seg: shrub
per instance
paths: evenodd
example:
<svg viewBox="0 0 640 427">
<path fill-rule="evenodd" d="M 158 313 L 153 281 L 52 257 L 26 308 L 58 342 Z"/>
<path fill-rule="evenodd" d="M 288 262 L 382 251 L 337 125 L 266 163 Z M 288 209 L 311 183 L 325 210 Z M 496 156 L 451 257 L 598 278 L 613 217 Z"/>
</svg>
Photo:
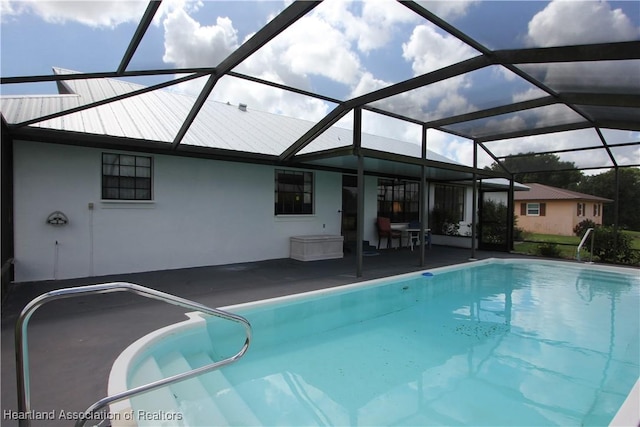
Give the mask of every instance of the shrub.
<svg viewBox="0 0 640 427">
<path fill-rule="evenodd" d="M 587 229 L 592 228 L 596 228 L 597 226 L 595 222 L 590 219 L 585 219 L 576 225 L 573 229 L 574 234 L 579 237 L 583 237 Z"/>
<path fill-rule="evenodd" d="M 482 225 L 481 229 L 482 233 L 481 240 L 486 243 L 502 244 L 506 242 L 507 226 L 509 213 L 505 204 L 501 202 L 488 199 L 483 201 L 483 205 L 481 215 L 481 219 Z"/>
<path fill-rule="evenodd" d="M 538 254 L 542 256 L 549 257 L 558 258 L 561 256 L 561 252 L 557 244 L 553 243 L 545 243 L 538 245 Z"/>
<path fill-rule="evenodd" d="M 630 236 L 619 231 L 616 233 L 612 227 L 598 227 L 595 231 L 593 250 L 593 255 L 603 262 L 627 264 L 634 264 L 638 263 L 637 257 L 632 248 Z M 588 250 L 590 250 L 590 246 L 586 245 Z"/>
<path fill-rule="evenodd" d="M 454 213 L 441 209 L 433 209 L 431 216 L 432 225 L 431 227 L 433 234 L 456 236 L 459 235 L 459 227 L 460 229 L 459 221 L 455 218 L 458 216 Z"/>
<path fill-rule="evenodd" d="M 514 240 L 518 241 L 522 241 L 526 239 L 530 234 L 531 233 L 527 232 L 523 229 L 518 227 L 514 227 Z"/>
</svg>

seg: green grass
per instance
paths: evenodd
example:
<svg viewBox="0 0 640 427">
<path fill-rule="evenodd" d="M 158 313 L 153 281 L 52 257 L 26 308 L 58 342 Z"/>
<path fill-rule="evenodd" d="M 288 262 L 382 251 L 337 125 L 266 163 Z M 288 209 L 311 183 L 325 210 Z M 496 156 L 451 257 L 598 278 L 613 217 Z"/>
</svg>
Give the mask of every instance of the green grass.
<svg viewBox="0 0 640 427">
<path fill-rule="evenodd" d="M 560 252 L 560 258 L 571 259 L 575 259 L 576 255 L 576 251 L 581 239 L 576 236 L 565 236 L 544 234 L 528 233 L 523 242 L 516 242 L 514 246 L 514 252 L 532 255 L 539 255 L 538 249 L 541 242 L 557 244 L 557 247 Z M 640 250 L 640 231 L 630 231 L 624 230 L 623 233 L 630 235 L 632 239 L 631 247 L 635 250 Z M 589 259 L 589 252 L 583 248 L 581 251 L 581 259 Z"/>
<path fill-rule="evenodd" d="M 629 235 L 632 237 L 632 241 L 631 246 L 634 250 L 640 250 L 640 231 L 624 231 L 624 233 Z"/>
<path fill-rule="evenodd" d="M 557 244 L 557 248 L 559 252 L 559 257 L 566 259 L 575 259 L 577 247 L 580 242 L 580 238 L 576 236 L 566 236 L 543 234 L 533 234 L 533 233 L 526 236 L 525 241 L 521 243 L 516 242 L 514 246 L 514 252 L 532 255 L 539 255 L 540 242 L 551 243 Z M 590 255 L 584 248 L 581 252 L 581 258 Z"/>
</svg>

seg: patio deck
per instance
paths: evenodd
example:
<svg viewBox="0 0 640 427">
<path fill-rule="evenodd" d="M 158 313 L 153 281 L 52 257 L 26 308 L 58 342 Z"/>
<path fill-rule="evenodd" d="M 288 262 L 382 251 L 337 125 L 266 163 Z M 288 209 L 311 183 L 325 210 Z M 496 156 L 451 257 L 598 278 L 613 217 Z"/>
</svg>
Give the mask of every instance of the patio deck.
<svg viewBox="0 0 640 427">
<path fill-rule="evenodd" d="M 59 412 L 80 412 L 99 399 L 106 396 L 108 375 L 115 358 L 132 342 L 151 331 L 168 324 L 186 319 L 183 309 L 126 293 L 114 293 L 54 301 L 38 309 L 31 319 L 28 330 L 31 374 L 31 408 L 39 413 L 55 411 L 56 420 L 32 421 L 33 426 L 68 426 L 75 422 L 59 418 Z M 419 251 L 400 250 L 381 250 L 377 256 L 364 256 L 364 277 L 356 278 L 356 257 L 348 253 L 341 259 L 307 262 L 285 259 L 228 265 L 33 283 L 15 284 L 2 307 L 1 372 L 3 426 L 18 426 L 18 421 L 9 419 L 7 411 L 17 411 L 14 344 L 14 325 L 20 311 L 32 299 L 43 293 L 54 289 L 115 281 L 128 281 L 163 291 L 213 307 L 218 307 L 341 285 L 419 270 Z M 425 269 L 468 262 L 471 250 L 435 246 L 427 252 Z M 515 257 L 522 256 L 499 252 L 476 251 L 476 259 Z"/>
</svg>

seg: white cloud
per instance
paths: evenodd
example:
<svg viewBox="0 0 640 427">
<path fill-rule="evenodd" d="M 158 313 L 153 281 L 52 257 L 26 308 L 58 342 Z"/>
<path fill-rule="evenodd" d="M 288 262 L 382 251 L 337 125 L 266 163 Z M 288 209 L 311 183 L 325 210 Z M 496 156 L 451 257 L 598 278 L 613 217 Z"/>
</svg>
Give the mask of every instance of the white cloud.
<svg viewBox="0 0 640 427">
<path fill-rule="evenodd" d="M 512 96 L 512 100 L 514 103 L 526 101 L 543 97 L 547 96 L 549 94 L 535 87 L 531 87 L 525 91 L 516 93 Z"/>
<path fill-rule="evenodd" d="M 239 65 L 235 70 L 263 79 L 303 89 L 310 90 L 312 76 L 320 76 L 347 86 L 356 84 L 359 80 L 362 68 L 357 55 L 353 52 L 340 31 L 316 15 L 310 15 L 302 18 Z M 176 9 L 168 14 L 164 22 L 165 34 L 165 61 L 181 67 L 204 66 L 214 66 L 239 47 L 238 32 L 229 18 L 218 18 L 215 25 L 203 26 L 182 9 Z M 253 108 L 276 113 L 317 120 L 326 114 L 329 107 L 323 102 L 237 79 L 225 78 L 218 82 L 212 94 L 213 99 L 234 103 L 247 103 Z M 195 94 L 202 84 L 182 85 L 182 89 Z M 244 41 L 250 38 L 250 33 Z"/>
<path fill-rule="evenodd" d="M 308 16 L 303 18 L 293 25 L 270 43 L 267 56 L 260 50 L 246 61 L 248 68 L 252 68 L 252 62 L 257 61 L 264 66 L 267 59 L 272 64 L 271 68 L 286 68 L 295 74 L 310 75 L 310 74 L 323 76 L 343 84 L 352 84 L 357 81 L 361 72 L 361 65 L 357 54 L 352 50 L 340 31 L 333 27 L 327 22 L 315 16 Z"/>
<path fill-rule="evenodd" d="M 378 0 L 363 3 L 362 18 L 365 24 L 363 33 L 359 36 L 358 43 L 358 48 L 365 52 L 385 46 L 390 39 L 399 24 L 404 24 L 418 22 L 420 18 L 395 0 Z"/>
<path fill-rule="evenodd" d="M 364 68 L 359 56 L 380 48 L 389 49 L 392 35 L 402 26 L 422 21 L 408 9 L 394 1 L 350 2 L 329 0 L 324 2 L 242 63 L 236 70 L 254 76 L 304 89 L 313 90 L 314 76 L 320 76 L 345 87 L 349 92 L 348 97 L 354 97 L 388 86 L 390 82 L 380 79 Z M 216 64 L 240 44 L 232 21 L 218 19 L 215 25 L 203 27 L 185 11 L 176 9 L 165 18 L 165 61 L 184 67 Z M 210 98 L 224 102 L 245 103 L 251 108 L 318 121 L 334 107 L 324 102 L 237 79 L 225 77 L 218 82 Z M 475 51 L 451 36 L 440 34 L 432 26 L 418 25 L 399 51 L 411 64 L 416 76 L 476 55 Z M 432 116 L 464 113 L 473 108 L 459 91 L 470 82 L 461 76 L 385 100 L 379 103 L 400 114 Z M 421 139 L 419 126 L 396 120 L 377 119 L 363 121 L 363 131 L 419 144 Z M 350 115 L 339 122 L 340 126 L 352 127 L 352 119 Z M 456 156 L 469 151 L 455 149 L 446 154 Z M 463 13 L 463 8 L 451 8 L 448 13 Z M 210 46 L 216 46 L 215 54 Z"/>
<path fill-rule="evenodd" d="M 465 15 L 473 4 L 479 2 L 476 0 L 458 0 L 452 1 L 430 0 L 417 1 L 421 6 L 444 19 L 454 20 L 454 19 Z"/>
<path fill-rule="evenodd" d="M 429 120 L 436 117 L 442 117 L 448 114 L 461 114 L 469 111 L 474 108 L 465 97 L 461 95 L 460 90 L 470 84 L 468 78 L 464 76 L 459 76 L 397 95 L 374 103 L 377 107 L 386 109 L 402 115 L 424 120 Z M 404 59 L 411 62 L 414 75 L 421 75 L 475 56 L 476 52 L 455 38 L 438 33 L 432 26 L 424 25 L 418 25 L 414 29 L 408 41 L 402 45 Z M 390 83 L 375 78 L 371 73 L 364 73 L 360 81 L 352 92 L 351 96 L 357 96 L 386 86 Z"/>
<path fill-rule="evenodd" d="M 165 32 L 165 53 L 163 57 L 163 61 L 174 64 L 179 67 L 215 66 L 225 58 L 238 47 L 237 31 L 233 27 L 231 20 L 225 17 L 217 17 L 216 25 L 202 26 L 192 18 L 182 9 L 177 9 L 169 13 L 163 23 Z"/>
<path fill-rule="evenodd" d="M 21 2 L 7 1 L 2 1 L 1 11 L 4 19 L 6 15 L 13 16 L 25 13 L 32 13 L 51 23 L 77 22 L 92 27 L 114 27 L 120 24 L 139 21 L 147 5 L 147 1 L 45 1 L 30 0 Z"/>
<path fill-rule="evenodd" d="M 369 93 L 387 86 L 391 83 L 376 78 L 369 72 L 364 72 L 358 82 L 352 90 L 349 96 L 351 98 L 359 96 L 364 94 Z"/>
<path fill-rule="evenodd" d="M 478 55 L 476 51 L 453 36 L 444 35 L 436 31 L 434 27 L 430 25 L 418 25 L 414 29 L 408 42 L 404 43 L 402 47 L 403 53 L 403 57 L 407 60 L 412 62 L 412 68 L 415 75 L 424 74 L 442 68 Z"/>
<path fill-rule="evenodd" d="M 429 129 L 427 133 L 427 148 L 443 156 L 456 161 L 467 166 L 473 166 L 473 141 L 462 138 L 434 129 Z M 487 165 L 479 163 L 478 166 L 483 167 Z"/>
<path fill-rule="evenodd" d="M 614 9 L 605 1 L 589 1 L 585 2 L 569 1 L 556 1 L 552 2 L 543 10 L 534 16 L 528 26 L 528 44 L 532 46 L 543 47 L 578 44 L 625 41 L 636 39 L 640 33 L 638 28 L 635 28 L 629 19 L 621 9 Z"/>
<path fill-rule="evenodd" d="M 419 17 L 394 0 L 380 0 L 361 2 L 357 1 L 331 0 L 326 0 L 315 9 L 313 15 L 323 20 L 341 32 L 346 41 L 354 43 L 363 54 L 386 46 L 399 25 L 418 21 Z M 361 14 L 357 15 L 354 10 L 361 5 Z"/>
<path fill-rule="evenodd" d="M 640 33 L 620 9 L 614 9 L 606 2 L 553 1 L 543 10 L 533 17 L 528 26 L 527 43 L 531 46 L 542 47 L 594 43 L 623 41 L 637 38 Z M 627 87 L 633 87 L 637 79 L 638 67 L 634 63 L 624 64 L 604 61 L 600 62 L 552 64 L 535 64 L 523 66 L 524 70 L 540 79 L 551 88 L 560 92 L 567 91 L 579 91 L 590 86 L 598 86 L 611 90 L 623 91 Z M 499 156 L 526 152 L 544 152 L 590 146 L 597 146 L 601 144 L 594 130 L 564 132 L 489 143 L 489 147 Z M 560 105 L 556 105 L 520 113 L 518 117 L 526 118 L 527 122 L 540 126 L 559 123 L 580 122 L 584 120 L 575 113 Z M 597 150 L 562 153 L 558 156 L 564 161 L 572 161 L 579 167 L 591 167 L 601 165 L 611 165 L 607 152 L 603 149 Z M 533 88 L 523 92 L 514 94 L 513 101 L 517 102 L 546 96 L 540 90 Z M 500 124 L 515 129 L 525 122 L 500 122 Z M 626 160 L 627 152 L 623 156 Z"/>
<path fill-rule="evenodd" d="M 27 9 L 24 2 L 17 2 L 6 0 L 0 0 L 0 23 L 8 22 L 13 19 L 17 16 L 27 11 Z"/>
</svg>

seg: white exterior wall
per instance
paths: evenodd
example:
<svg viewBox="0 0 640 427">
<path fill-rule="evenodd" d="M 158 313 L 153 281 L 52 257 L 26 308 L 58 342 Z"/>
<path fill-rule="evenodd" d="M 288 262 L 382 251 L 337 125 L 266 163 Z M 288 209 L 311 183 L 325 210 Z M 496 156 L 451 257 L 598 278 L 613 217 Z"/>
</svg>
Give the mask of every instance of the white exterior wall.
<svg viewBox="0 0 640 427">
<path fill-rule="evenodd" d="M 274 167 L 259 165 L 160 155 L 153 155 L 153 202 L 101 202 L 101 153 L 116 151 L 21 141 L 16 141 L 14 152 L 15 267 L 16 281 L 46 280 L 246 262 L 289 257 L 289 237 L 296 235 L 323 234 L 340 234 L 342 177 L 339 173 L 314 171 L 315 214 L 311 216 L 274 216 Z M 368 222 L 373 226 L 365 234 L 369 238 L 376 233 L 373 227 L 376 210 L 376 193 L 375 178 L 367 177 L 366 201 Z M 55 227 L 46 223 L 47 216 L 58 209 L 69 218 L 69 225 Z M 89 202 L 94 204 L 93 210 L 89 210 Z"/>
</svg>

